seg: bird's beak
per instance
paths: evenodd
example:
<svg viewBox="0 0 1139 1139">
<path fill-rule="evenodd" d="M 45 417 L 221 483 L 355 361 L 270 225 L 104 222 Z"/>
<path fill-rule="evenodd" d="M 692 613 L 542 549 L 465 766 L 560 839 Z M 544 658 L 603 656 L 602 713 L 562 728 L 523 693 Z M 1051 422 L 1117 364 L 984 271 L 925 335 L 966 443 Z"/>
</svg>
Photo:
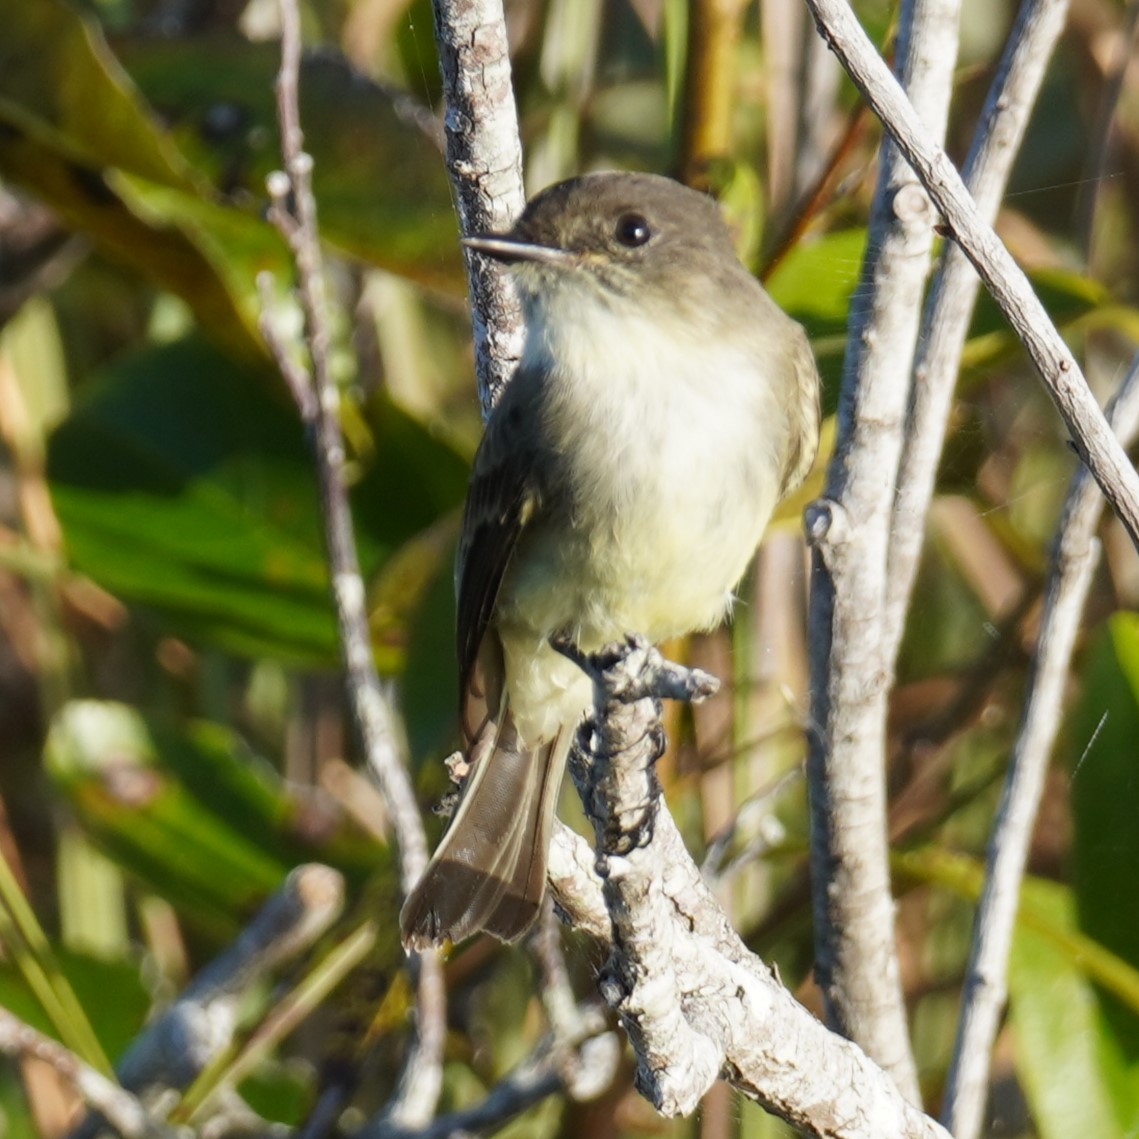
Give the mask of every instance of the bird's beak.
<svg viewBox="0 0 1139 1139">
<path fill-rule="evenodd" d="M 565 264 L 573 257 L 568 251 L 560 248 L 530 243 L 508 235 L 485 234 L 461 238 L 465 247 L 505 263 L 524 262 L 552 264 Z"/>
</svg>

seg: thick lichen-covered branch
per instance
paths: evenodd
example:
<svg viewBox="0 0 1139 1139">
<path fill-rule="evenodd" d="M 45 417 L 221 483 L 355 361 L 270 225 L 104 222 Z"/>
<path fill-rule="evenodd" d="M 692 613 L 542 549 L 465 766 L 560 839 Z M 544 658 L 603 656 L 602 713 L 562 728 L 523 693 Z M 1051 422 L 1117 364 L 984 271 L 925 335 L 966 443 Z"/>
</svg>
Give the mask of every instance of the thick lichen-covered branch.
<svg viewBox="0 0 1139 1139">
<path fill-rule="evenodd" d="M 659 794 L 652 766 L 661 745 L 660 697 L 700 698 L 714 690 L 714 678 L 677 668 L 640 640 L 634 639 L 582 662 L 595 678 L 595 711 L 580 733 L 575 778 L 595 834 L 596 859 L 611 927 L 611 952 L 600 979 L 601 993 L 620 1018 L 636 1052 L 636 1086 L 662 1113 L 691 1113 L 716 1078 L 724 1077 L 742 1092 L 808 1134 L 833 1139 L 946 1139 L 945 1131 L 906 1100 L 888 1075 L 854 1044 L 829 1031 L 792 997 L 769 968 L 746 949 L 702 878 Z"/>
</svg>

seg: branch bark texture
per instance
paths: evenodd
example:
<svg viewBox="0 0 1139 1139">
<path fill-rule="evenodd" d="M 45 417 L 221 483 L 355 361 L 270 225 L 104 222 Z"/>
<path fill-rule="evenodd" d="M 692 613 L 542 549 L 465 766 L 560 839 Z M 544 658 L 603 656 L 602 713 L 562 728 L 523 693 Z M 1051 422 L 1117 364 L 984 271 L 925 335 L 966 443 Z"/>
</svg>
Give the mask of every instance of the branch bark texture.
<svg viewBox="0 0 1139 1139">
<path fill-rule="evenodd" d="M 610 925 L 600 880 L 597 876 L 593 851 L 586 840 L 559 820 L 556 824 L 549 855 L 548 881 L 557 907 L 565 919 L 574 929 L 583 931 L 603 943 L 610 937 Z"/>
<path fill-rule="evenodd" d="M 943 1101 L 942 1120 L 956 1139 L 977 1139 L 981 1132 L 988 1091 L 992 1050 L 1007 997 L 1007 967 L 1020 889 L 1047 770 L 1063 710 L 1064 688 L 1085 602 L 1099 554 L 1094 535 L 1102 513 L 1103 498 L 1084 467 L 1072 479 L 1057 532 L 1020 725 L 993 830 L 962 998 L 962 1009 Z M 1126 445 L 1139 433 L 1139 355 L 1133 361 L 1108 414 L 1110 424 Z"/>
<path fill-rule="evenodd" d="M 850 1139 L 947 1139 L 947 1132 L 906 1100 L 890 1077 L 854 1044 L 831 1032 L 793 999 L 771 971 L 743 945 L 694 864 L 660 795 L 652 766 L 663 742 L 658 697 L 680 695 L 696 699 L 712 690 L 704 674 L 685 675 L 641 641 L 633 641 L 587 661 L 595 684 L 595 712 L 579 733 L 580 764 L 575 773 L 586 810 L 594 826 L 597 862 L 612 928 L 612 951 L 601 977 L 601 992 L 620 1018 L 636 1053 L 636 1087 L 665 1115 L 691 1112 L 718 1076 L 810 1136 Z"/>
<path fill-rule="evenodd" d="M 932 497 L 961 356 L 980 282 L 971 264 L 958 246 L 947 242 L 926 305 L 914 368 L 909 424 L 900 466 L 891 530 L 884 638 L 892 662 L 896 658 L 922 547 L 925 519 Z M 962 174 L 981 218 L 987 225 L 993 222 L 1053 50 L 1064 26 L 1070 0 L 1024 0 L 990 88 Z"/>
<path fill-rule="evenodd" d="M 435 35 L 444 87 L 446 154 L 461 230 L 464 235 L 501 231 L 509 227 L 524 207 L 521 148 L 512 86 L 508 44 L 501 0 L 433 0 Z M 466 253 L 480 405 L 487 416 L 516 368 L 522 349 L 522 322 L 517 297 L 502 268 L 479 254 Z"/>
<path fill-rule="evenodd" d="M 911 1101 L 920 1102 L 896 955 L 887 844 L 885 772 L 886 709 L 893 664 L 881 637 L 891 516 L 923 290 L 928 272 L 934 214 L 928 197 L 903 156 L 888 139 L 883 144 L 861 281 L 852 303 L 838 417 L 838 433 L 825 498 L 808 510 L 808 533 L 815 550 L 811 603 L 812 725 L 808 765 L 812 810 L 811 842 L 816 938 L 816 973 L 824 994 L 829 1021 L 885 1066 Z M 908 0 L 902 7 L 898 54 L 901 77 L 930 138 L 944 138 L 957 46 L 958 0 Z"/>
<path fill-rule="evenodd" d="M 984 224 L 962 180 L 943 150 L 929 140 L 916 111 L 869 41 L 846 0 L 807 0 L 818 28 L 911 165 L 942 216 L 948 234 L 966 254 L 1030 356 L 1047 391 L 1068 428 L 1077 451 L 1126 528 L 1134 544 L 1139 548 L 1139 476 L 1107 423 L 1075 359 L 1048 316 L 1026 276 L 989 225 Z"/>
</svg>

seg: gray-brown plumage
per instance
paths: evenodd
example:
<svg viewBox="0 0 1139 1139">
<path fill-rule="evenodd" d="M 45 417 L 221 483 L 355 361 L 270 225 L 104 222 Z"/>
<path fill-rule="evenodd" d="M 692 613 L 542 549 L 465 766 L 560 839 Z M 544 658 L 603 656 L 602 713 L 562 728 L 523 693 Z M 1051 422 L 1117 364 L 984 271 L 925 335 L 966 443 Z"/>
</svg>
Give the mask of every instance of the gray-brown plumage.
<svg viewBox="0 0 1139 1139">
<path fill-rule="evenodd" d="M 813 461 L 818 439 L 818 375 L 805 337 L 738 261 L 715 202 L 670 180 L 648 175 L 598 174 L 557 184 L 534 199 L 509 234 L 468 239 L 471 248 L 512 264 L 523 305 L 527 335 L 520 368 L 492 414 L 471 475 L 456 568 L 462 740 L 470 769 L 454 819 L 400 916 L 405 943 L 419 947 L 485 930 L 506 941 L 521 937 L 536 916 L 543 895 L 550 830 L 569 745 L 592 692 L 584 674 L 548 645 L 552 636 L 569 635 L 586 652 L 634 631 L 658 640 L 719 623 L 779 497 L 799 485 Z"/>
</svg>

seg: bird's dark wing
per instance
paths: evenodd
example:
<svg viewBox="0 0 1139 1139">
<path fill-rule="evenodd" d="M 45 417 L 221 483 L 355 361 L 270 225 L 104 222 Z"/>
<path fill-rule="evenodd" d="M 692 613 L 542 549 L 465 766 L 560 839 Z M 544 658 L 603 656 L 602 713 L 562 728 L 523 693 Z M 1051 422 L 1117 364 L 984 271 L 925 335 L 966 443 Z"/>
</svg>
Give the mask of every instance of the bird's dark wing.
<svg viewBox="0 0 1139 1139">
<path fill-rule="evenodd" d="M 493 646 L 483 646 L 503 579 L 523 532 L 540 508 L 541 494 L 535 471 L 535 433 L 528 422 L 530 411 L 526 397 L 526 376 L 515 376 L 491 418 L 475 458 L 467 494 L 456 564 L 457 614 L 457 643 L 464 732 L 469 740 L 479 731 L 481 719 L 487 714 L 494 718 L 501 679 L 501 661 L 486 656 Z"/>
</svg>

